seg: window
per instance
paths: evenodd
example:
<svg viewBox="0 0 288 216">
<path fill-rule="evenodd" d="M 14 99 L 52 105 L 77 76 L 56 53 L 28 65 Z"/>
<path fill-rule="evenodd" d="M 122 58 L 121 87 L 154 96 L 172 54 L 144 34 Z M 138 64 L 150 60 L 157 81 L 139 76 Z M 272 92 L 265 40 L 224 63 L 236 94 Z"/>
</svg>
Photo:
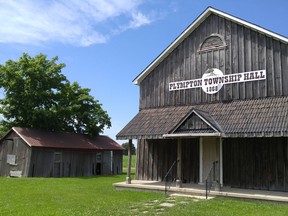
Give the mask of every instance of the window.
<svg viewBox="0 0 288 216">
<path fill-rule="evenodd" d="M 226 47 L 226 43 L 223 37 L 224 36 L 222 36 L 218 34 L 212 34 L 206 38 L 200 45 L 199 48 L 199 52 L 207 52 L 209 51 L 222 49 Z"/>
<path fill-rule="evenodd" d="M 54 155 L 54 163 L 61 163 L 62 161 L 62 153 L 60 152 L 55 152 Z"/>
<path fill-rule="evenodd" d="M 101 153 L 97 153 L 96 158 L 97 163 L 98 162 L 102 162 L 102 154 Z"/>
</svg>

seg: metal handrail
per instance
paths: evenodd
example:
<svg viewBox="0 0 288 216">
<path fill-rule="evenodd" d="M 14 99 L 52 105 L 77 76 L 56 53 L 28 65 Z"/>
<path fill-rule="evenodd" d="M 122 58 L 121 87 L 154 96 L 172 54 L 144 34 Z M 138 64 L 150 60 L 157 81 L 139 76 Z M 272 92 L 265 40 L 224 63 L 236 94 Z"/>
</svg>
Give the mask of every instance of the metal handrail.
<svg viewBox="0 0 288 216">
<path fill-rule="evenodd" d="M 165 196 L 167 192 L 167 178 L 170 173 L 172 170 L 177 161 L 178 160 L 175 160 L 167 172 L 164 178 L 165 184 Z"/>
<path fill-rule="evenodd" d="M 205 186 L 206 194 L 206 199 L 208 199 L 208 190 L 210 193 L 210 190 L 212 187 L 213 180 L 214 182 L 216 178 L 215 179 L 215 174 L 216 168 L 215 170 L 216 164 L 219 162 L 217 161 L 213 161 L 212 165 L 207 176 L 205 180 L 205 184 L 206 188 Z M 208 179 L 210 180 L 208 183 Z M 208 186 L 209 183 L 209 188 Z"/>
</svg>

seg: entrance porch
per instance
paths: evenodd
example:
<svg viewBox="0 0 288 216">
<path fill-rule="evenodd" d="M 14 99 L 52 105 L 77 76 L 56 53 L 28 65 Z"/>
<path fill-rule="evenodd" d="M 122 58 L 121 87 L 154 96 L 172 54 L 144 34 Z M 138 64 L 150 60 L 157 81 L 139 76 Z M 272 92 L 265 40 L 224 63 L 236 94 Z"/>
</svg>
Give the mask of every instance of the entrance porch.
<svg viewBox="0 0 288 216">
<path fill-rule="evenodd" d="M 220 191 L 210 190 L 207 197 L 224 197 L 231 198 L 250 199 L 268 201 L 279 202 L 283 202 L 288 203 L 288 192 L 282 192 L 262 190 L 257 190 L 243 189 L 227 187 L 222 187 Z M 165 193 L 165 182 L 161 181 L 152 181 L 136 180 L 132 180 L 130 185 L 125 183 L 127 182 L 114 183 L 115 190 L 125 190 L 146 191 L 152 191 L 156 192 Z M 176 182 L 172 182 L 167 189 L 167 193 L 171 194 L 173 193 L 189 195 L 198 196 L 205 196 L 206 194 L 205 185 L 194 184 L 186 183 L 182 183 L 182 188 L 176 187 Z"/>
</svg>

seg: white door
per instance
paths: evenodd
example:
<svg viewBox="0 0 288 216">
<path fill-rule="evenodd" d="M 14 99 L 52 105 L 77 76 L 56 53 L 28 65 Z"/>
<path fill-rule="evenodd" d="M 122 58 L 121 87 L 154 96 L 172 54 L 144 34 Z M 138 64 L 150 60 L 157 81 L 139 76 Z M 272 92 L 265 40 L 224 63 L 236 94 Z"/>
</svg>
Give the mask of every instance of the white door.
<svg viewBox="0 0 288 216">
<path fill-rule="evenodd" d="M 201 163 L 202 161 L 202 172 L 200 170 L 200 174 L 202 173 L 202 182 L 200 183 L 205 183 L 206 178 L 210 171 L 212 166 L 213 166 L 213 162 L 216 162 L 215 167 L 216 168 L 215 171 L 216 176 L 215 176 L 219 181 L 219 154 L 220 150 L 219 145 L 219 138 L 207 138 L 203 137 L 202 140 L 202 157 L 199 157 L 203 160 L 199 162 Z M 201 170 L 201 165 L 200 168 Z"/>
</svg>

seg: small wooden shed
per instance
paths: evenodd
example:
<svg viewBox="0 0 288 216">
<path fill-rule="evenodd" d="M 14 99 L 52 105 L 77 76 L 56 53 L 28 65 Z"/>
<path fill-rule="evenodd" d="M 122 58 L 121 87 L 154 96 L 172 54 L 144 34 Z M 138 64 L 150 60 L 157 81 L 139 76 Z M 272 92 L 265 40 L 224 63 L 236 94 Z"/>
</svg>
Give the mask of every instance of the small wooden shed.
<svg viewBox="0 0 288 216">
<path fill-rule="evenodd" d="M 107 136 L 98 136 L 94 138 L 79 134 L 63 132 L 50 132 L 26 128 L 14 127 L 1 139 L 0 146 L 0 176 L 29 177 L 72 177 L 117 174 L 122 173 L 122 162 L 123 148 L 116 142 Z"/>
</svg>

